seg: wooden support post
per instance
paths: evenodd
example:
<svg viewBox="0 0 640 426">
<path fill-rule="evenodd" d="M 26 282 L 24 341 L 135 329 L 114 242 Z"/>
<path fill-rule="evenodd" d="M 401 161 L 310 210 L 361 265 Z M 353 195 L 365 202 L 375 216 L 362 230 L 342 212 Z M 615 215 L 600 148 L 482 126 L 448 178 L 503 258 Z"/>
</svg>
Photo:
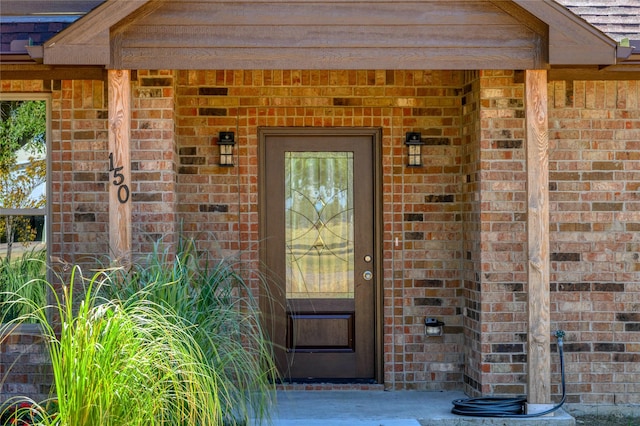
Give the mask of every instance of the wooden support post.
<svg viewBox="0 0 640 426">
<path fill-rule="evenodd" d="M 130 148 L 131 99 L 130 70 L 108 70 L 108 75 L 109 155 L 109 240 L 111 255 L 115 263 L 125 266 L 131 265 L 131 197 Z"/>
<path fill-rule="evenodd" d="M 549 205 L 548 182 L 548 153 L 547 70 L 526 70 L 525 78 L 526 126 L 527 130 L 526 145 L 527 190 L 528 264 L 528 343 L 527 350 L 528 368 L 528 404 L 550 404 L 550 360 L 549 255 Z"/>
</svg>

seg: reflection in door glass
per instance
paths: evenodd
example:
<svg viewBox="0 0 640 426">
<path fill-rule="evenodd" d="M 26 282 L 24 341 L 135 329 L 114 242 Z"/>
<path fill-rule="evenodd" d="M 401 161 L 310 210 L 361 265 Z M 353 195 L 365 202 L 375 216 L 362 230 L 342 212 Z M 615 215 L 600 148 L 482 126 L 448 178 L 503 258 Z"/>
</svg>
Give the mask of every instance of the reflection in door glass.
<svg viewBox="0 0 640 426">
<path fill-rule="evenodd" d="M 353 152 L 286 152 L 285 157 L 285 221 L 287 298 L 352 298 L 354 294 L 353 177 Z"/>
</svg>

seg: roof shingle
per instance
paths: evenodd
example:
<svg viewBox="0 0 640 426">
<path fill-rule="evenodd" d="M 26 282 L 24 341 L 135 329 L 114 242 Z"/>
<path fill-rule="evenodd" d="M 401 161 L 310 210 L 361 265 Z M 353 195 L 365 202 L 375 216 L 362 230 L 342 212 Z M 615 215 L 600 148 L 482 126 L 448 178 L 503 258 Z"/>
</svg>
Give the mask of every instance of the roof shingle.
<svg viewBox="0 0 640 426">
<path fill-rule="evenodd" d="M 640 39 L 640 0 L 555 0 L 560 4 L 564 6 L 572 12 L 581 17 L 586 21 L 618 42 L 624 38 L 633 39 Z"/>
</svg>

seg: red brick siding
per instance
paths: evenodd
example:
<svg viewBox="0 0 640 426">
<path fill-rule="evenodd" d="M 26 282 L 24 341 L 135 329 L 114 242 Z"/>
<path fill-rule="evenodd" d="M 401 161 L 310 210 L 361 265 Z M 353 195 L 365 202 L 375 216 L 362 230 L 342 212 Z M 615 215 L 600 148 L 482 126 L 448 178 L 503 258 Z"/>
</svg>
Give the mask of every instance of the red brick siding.
<svg viewBox="0 0 640 426">
<path fill-rule="evenodd" d="M 514 71 L 482 71 L 480 81 L 480 153 L 479 190 L 481 231 L 480 242 L 480 268 L 476 271 L 480 277 L 480 363 L 481 379 L 478 384 L 482 394 L 525 394 L 527 310 L 526 289 L 526 177 L 523 84 L 514 84 Z"/>
<path fill-rule="evenodd" d="M 50 384 L 54 381 L 50 365 L 48 351 L 45 343 L 39 335 L 36 327 L 32 325 L 24 325 L 10 335 L 0 337 L 0 402 L 6 401 L 11 398 L 28 396 L 36 401 L 42 401 L 48 398 L 50 394 Z"/>
<path fill-rule="evenodd" d="M 174 87 L 175 81 L 173 71 L 139 71 L 133 74 L 131 138 L 132 241 L 132 253 L 145 254 L 152 252 L 154 243 L 160 241 L 169 248 L 177 241 L 178 224 L 176 214 L 176 162 L 177 154 L 174 131 L 175 99 Z"/>
<path fill-rule="evenodd" d="M 637 193 L 640 122 L 638 82 L 550 82 L 549 89 L 551 272 L 551 328 L 567 330 L 565 343 L 568 401 L 576 403 L 639 403 L 637 363 L 640 359 L 640 317 L 636 313 L 640 305 L 637 246 L 638 224 L 640 217 Z M 514 76 L 503 76 L 484 72 L 482 80 L 482 155 L 486 160 L 482 169 L 483 260 L 482 265 L 482 353 L 483 361 L 481 386 L 483 393 L 521 393 L 525 391 L 526 293 L 526 245 L 523 166 L 524 148 L 519 145 L 524 128 L 521 116 L 522 84 L 514 83 Z M 558 357 L 552 352 L 553 394 L 560 394 Z"/>
<path fill-rule="evenodd" d="M 640 267 L 639 248 L 640 198 L 638 194 L 640 174 L 640 82 L 636 81 L 553 82 L 550 98 L 550 133 L 551 267 L 551 307 L 553 324 L 567 331 L 565 349 L 567 353 L 567 375 L 570 402 L 619 404 L 640 403 L 640 313 Z"/>
<path fill-rule="evenodd" d="M 48 196 L 48 201 L 52 207 L 52 216 L 50 221 L 52 228 L 51 254 L 73 264 L 94 264 L 97 257 L 103 259 L 108 252 L 108 162 L 106 153 L 108 138 L 107 102 L 104 81 L 76 81 L 64 80 L 52 82 L 52 137 L 50 154 L 51 158 L 51 192 Z"/>
<path fill-rule="evenodd" d="M 135 252 L 149 252 L 151 243 L 161 238 L 174 243 L 181 222 L 188 234 L 200 237 L 200 247 L 225 256 L 241 255 L 249 267 L 258 268 L 258 235 L 257 126 L 372 126 L 382 128 L 384 313 L 384 381 L 387 388 L 428 389 L 464 388 L 469 394 L 526 394 L 526 229 L 524 137 L 524 89 L 515 72 L 315 71 L 265 71 L 138 71 L 133 78 L 132 177 Z M 575 82 L 549 83 L 551 235 L 551 327 L 566 329 L 567 379 L 570 402 L 640 402 L 637 365 L 640 360 L 640 302 L 638 240 L 640 217 L 638 200 L 640 143 L 639 82 Z M 107 172 L 107 112 L 104 82 L 77 81 L 2 81 L 2 92 L 52 92 L 52 100 L 52 254 L 75 264 L 108 254 Z M 405 131 L 421 131 L 426 142 L 423 169 L 406 168 Z M 226 129 L 237 132 L 236 168 L 218 167 L 217 133 Z M 422 322 L 429 315 L 446 321 L 444 337 L 425 338 Z M 559 394 L 556 352 L 552 353 L 553 393 Z"/>
<path fill-rule="evenodd" d="M 81 265 L 86 276 L 96 264 L 105 265 L 109 257 L 108 237 L 108 120 L 106 83 L 101 81 L 12 81 L 2 80 L 2 91 L 5 96 L 11 93 L 51 93 L 51 113 L 50 170 L 51 190 L 47 197 L 52 211 L 47 223 L 52 228 L 51 250 L 52 266 L 64 275 L 69 264 Z M 173 82 L 169 81 L 169 88 L 163 87 L 160 99 L 142 90 L 134 90 L 133 98 L 132 137 L 132 184 L 134 253 L 148 253 L 153 242 L 161 238 L 173 243 L 175 236 L 175 213 L 173 113 Z M 3 392 L 16 392 L 36 399 L 49 393 L 35 385 L 39 383 L 48 389 L 49 379 L 38 371 L 46 371 L 46 364 L 36 371 L 21 358 L 20 365 L 5 379 Z M 4 346 L 3 364 L 6 372 L 6 362 L 14 357 L 14 348 L 27 348 L 26 355 L 36 350 L 26 346 Z M 139 83 L 134 80 L 134 89 Z M 141 75 L 155 74 L 150 72 Z"/>
<path fill-rule="evenodd" d="M 481 328 L 480 315 L 482 311 L 480 285 L 481 255 L 481 236 L 480 209 L 481 205 L 479 196 L 480 186 L 481 151 L 479 142 L 480 130 L 480 87 L 479 72 L 467 72 L 462 95 L 462 130 L 463 140 L 462 161 L 463 169 L 461 178 L 461 203 L 463 231 L 462 264 L 461 274 L 462 278 L 461 320 L 463 327 L 465 343 L 464 348 L 464 369 L 463 383 L 465 392 L 470 395 L 478 395 L 481 391 L 480 386 L 482 382 L 482 354 L 480 346 L 480 338 Z"/>
<path fill-rule="evenodd" d="M 2 94 L 51 93 L 51 137 L 49 153 L 51 160 L 49 174 L 51 181 L 51 191 L 48 195 L 48 202 L 51 206 L 51 214 L 47 221 L 52 230 L 51 255 L 70 263 L 81 263 L 83 259 L 106 255 L 107 251 L 106 239 L 108 216 L 106 203 L 108 198 L 105 193 L 106 167 L 96 164 L 97 152 L 106 149 L 107 131 L 107 114 L 103 82 L 79 81 L 1 80 Z"/>
<path fill-rule="evenodd" d="M 262 126 L 382 127 L 384 228 L 385 385 L 396 388 L 449 389 L 460 387 L 462 358 L 459 310 L 459 271 L 462 230 L 458 196 L 461 137 L 460 99 L 462 72 L 350 71 L 266 71 L 178 71 L 176 134 L 180 159 L 178 182 L 180 220 L 188 232 L 209 237 L 209 247 L 232 256 L 238 251 L 256 267 L 258 256 L 258 197 L 257 128 Z M 228 129 L 237 133 L 237 168 L 218 168 L 217 134 Z M 425 168 L 407 168 L 404 136 L 406 131 L 421 131 L 426 144 L 424 151 Z M 445 337 L 425 339 L 423 322 L 426 316 L 434 316 L 444 320 L 449 327 Z"/>
<path fill-rule="evenodd" d="M 97 259 L 104 262 L 110 255 L 109 246 L 108 187 L 109 183 L 108 122 L 106 83 L 101 81 L 64 81 L 52 81 L 52 118 L 51 169 L 52 191 L 49 197 L 52 207 L 51 226 L 53 231 L 52 254 L 68 263 L 94 266 Z M 175 210 L 175 145 L 173 131 L 173 73 L 141 72 L 134 75 L 132 102 L 131 160 L 132 180 L 130 184 L 132 208 L 132 253 L 149 253 L 153 243 L 161 239 L 169 244 L 174 242 L 176 225 Z"/>
</svg>

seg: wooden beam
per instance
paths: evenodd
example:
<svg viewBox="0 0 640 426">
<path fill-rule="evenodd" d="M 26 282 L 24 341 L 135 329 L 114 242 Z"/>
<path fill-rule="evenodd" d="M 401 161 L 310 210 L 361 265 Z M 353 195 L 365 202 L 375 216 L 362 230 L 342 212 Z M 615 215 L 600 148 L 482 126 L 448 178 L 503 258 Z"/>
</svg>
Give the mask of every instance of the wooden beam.
<svg viewBox="0 0 640 426">
<path fill-rule="evenodd" d="M 125 266 L 131 265 L 131 193 L 130 146 L 131 96 L 130 70 L 108 70 L 109 104 L 108 110 L 109 122 L 109 216 L 109 239 L 111 255 L 115 263 Z"/>
<path fill-rule="evenodd" d="M 525 76 L 526 129 L 527 203 L 528 251 L 528 341 L 527 349 L 528 369 L 528 403 L 535 405 L 550 403 L 550 353 L 549 262 L 549 197 L 548 190 L 549 162 L 547 74 L 547 70 L 526 70 Z"/>
<path fill-rule="evenodd" d="M 640 80 L 640 65 L 635 66 L 631 65 L 620 65 L 603 68 L 599 67 L 554 67 L 549 70 L 548 81 L 568 80 L 596 80 L 600 81 L 605 80 Z"/>
<path fill-rule="evenodd" d="M 67 67 L 63 66 L 51 66 L 39 64 L 6 64 L 0 63 L 0 75 L 3 80 L 97 80 L 104 81 L 107 79 L 104 67 L 86 66 L 88 67 L 76 66 Z"/>
<path fill-rule="evenodd" d="M 374 49 L 362 48 L 352 49 L 330 48 L 311 49 L 301 48 L 257 49 L 253 48 L 187 49 L 123 48 L 120 57 L 114 57 L 113 66 L 122 69 L 316 69 L 389 69 L 422 70 L 426 68 L 432 70 L 507 69 L 526 69 L 535 67 L 539 62 L 531 49 L 513 48 L 508 47 L 474 50 L 459 48 L 416 48 Z"/>
</svg>

